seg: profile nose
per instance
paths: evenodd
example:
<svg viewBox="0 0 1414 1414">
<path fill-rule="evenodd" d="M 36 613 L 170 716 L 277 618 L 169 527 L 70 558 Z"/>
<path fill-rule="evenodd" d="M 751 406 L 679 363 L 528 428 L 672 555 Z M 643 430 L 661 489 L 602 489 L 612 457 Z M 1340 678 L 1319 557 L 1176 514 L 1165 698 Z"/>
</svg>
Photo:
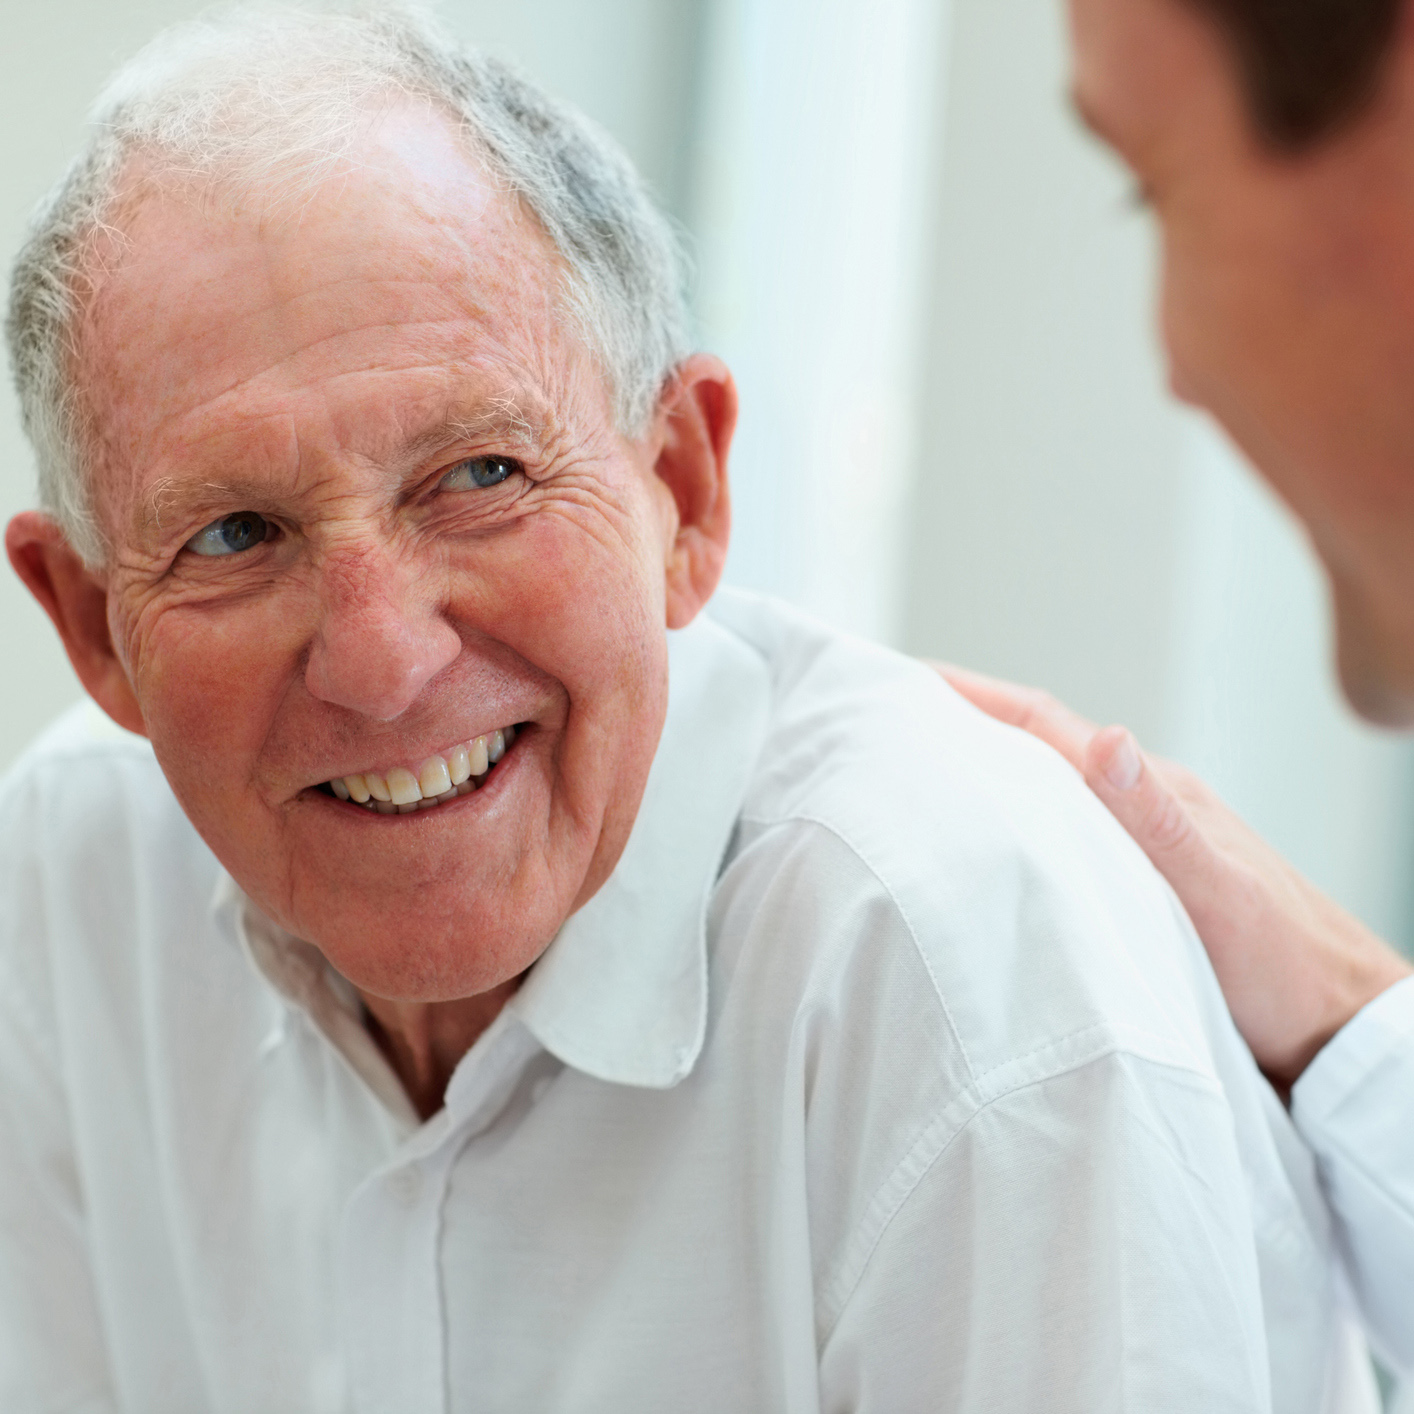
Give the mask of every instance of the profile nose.
<svg viewBox="0 0 1414 1414">
<path fill-rule="evenodd" d="M 314 697 L 379 721 L 394 721 L 416 701 L 424 686 L 459 655 L 462 640 L 442 615 L 440 602 L 428 598 L 414 575 L 392 554 L 364 550 L 326 562 L 322 577 L 322 615 L 310 648 L 305 674 L 306 686 Z"/>
</svg>

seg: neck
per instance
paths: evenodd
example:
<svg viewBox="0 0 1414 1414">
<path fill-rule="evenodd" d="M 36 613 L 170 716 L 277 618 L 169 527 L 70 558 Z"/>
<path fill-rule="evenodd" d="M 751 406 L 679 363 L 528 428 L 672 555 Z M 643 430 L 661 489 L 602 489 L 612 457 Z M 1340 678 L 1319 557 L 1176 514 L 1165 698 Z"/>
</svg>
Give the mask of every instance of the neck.
<svg viewBox="0 0 1414 1414">
<path fill-rule="evenodd" d="M 489 992 L 449 1002 L 413 1003 L 390 1001 L 360 991 L 368 1016 L 368 1029 L 397 1074 L 420 1117 L 426 1121 L 442 1107 L 447 1085 L 458 1063 L 493 1021 L 518 987 L 520 978 L 514 978 Z"/>
</svg>

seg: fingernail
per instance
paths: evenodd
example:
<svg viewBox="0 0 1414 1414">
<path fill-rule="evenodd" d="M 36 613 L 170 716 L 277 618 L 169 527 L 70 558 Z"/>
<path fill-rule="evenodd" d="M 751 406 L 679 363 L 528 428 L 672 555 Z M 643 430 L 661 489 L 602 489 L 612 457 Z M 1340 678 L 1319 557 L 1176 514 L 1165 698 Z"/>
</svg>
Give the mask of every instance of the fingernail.
<svg viewBox="0 0 1414 1414">
<path fill-rule="evenodd" d="M 1103 771 L 1110 785 L 1117 791 L 1128 792 L 1138 783 L 1142 769 L 1140 756 L 1133 737 L 1127 732 L 1117 744 Z"/>
</svg>

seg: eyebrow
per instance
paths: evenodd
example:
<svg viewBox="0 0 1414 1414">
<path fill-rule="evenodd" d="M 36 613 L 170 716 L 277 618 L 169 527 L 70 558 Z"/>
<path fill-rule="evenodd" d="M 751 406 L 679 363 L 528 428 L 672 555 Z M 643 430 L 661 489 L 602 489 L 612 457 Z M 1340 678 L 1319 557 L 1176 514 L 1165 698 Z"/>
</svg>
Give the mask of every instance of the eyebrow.
<svg viewBox="0 0 1414 1414">
<path fill-rule="evenodd" d="M 473 404 L 454 404 L 440 423 L 407 441 L 392 459 L 411 468 L 441 450 L 458 442 L 495 440 L 527 449 L 546 445 L 553 435 L 553 419 L 538 399 L 523 399 L 509 393 L 486 397 Z M 139 503 L 134 516 L 135 528 L 142 539 L 163 534 L 164 522 L 185 521 L 192 512 L 210 505 L 223 504 L 254 508 L 271 501 L 275 485 L 244 478 L 216 478 L 184 483 L 170 476 L 158 479 Z"/>
<path fill-rule="evenodd" d="M 159 537 L 164 533 L 164 523 L 173 520 L 184 521 L 190 512 L 209 504 L 228 503 L 250 506 L 269 501 L 271 496 L 270 488 L 243 479 L 225 480 L 204 480 L 198 483 L 181 483 L 171 476 L 158 480 L 139 504 L 134 517 L 135 527 L 140 538 L 147 539 L 155 534 Z"/>
<path fill-rule="evenodd" d="M 452 442 L 496 439 L 521 445 L 544 444 L 550 438 L 551 420 L 543 409 L 523 403 L 512 394 L 486 397 L 476 408 L 461 412 L 453 408 L 439 425 L 411 440 L 400 455 L 409 462 L 417 462 Z"/>
</svg>

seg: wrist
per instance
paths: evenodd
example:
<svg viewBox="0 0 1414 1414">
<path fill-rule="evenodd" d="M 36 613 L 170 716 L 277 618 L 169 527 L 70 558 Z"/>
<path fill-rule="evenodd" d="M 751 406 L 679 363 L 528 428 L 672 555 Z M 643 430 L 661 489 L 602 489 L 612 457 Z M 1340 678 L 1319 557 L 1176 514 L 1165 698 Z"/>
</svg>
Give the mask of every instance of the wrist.
<svg viewBox="0 0 1414 1414">
<path fill-rule="evenodd" d="M 1293 1084 L 1331 1040 L 1367 1006 L 1392 987 L 1414 974 L 1414 966 L 1392 948 L 1361 927 L 1360 937 L 1349 940 L 1340 957 L 1329 970 L 1323 1020 L 1306 1039 L 1283 1078 L 1289 1084 Z"/>
</svg>

